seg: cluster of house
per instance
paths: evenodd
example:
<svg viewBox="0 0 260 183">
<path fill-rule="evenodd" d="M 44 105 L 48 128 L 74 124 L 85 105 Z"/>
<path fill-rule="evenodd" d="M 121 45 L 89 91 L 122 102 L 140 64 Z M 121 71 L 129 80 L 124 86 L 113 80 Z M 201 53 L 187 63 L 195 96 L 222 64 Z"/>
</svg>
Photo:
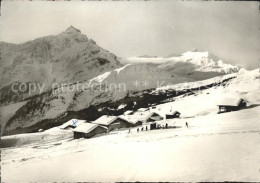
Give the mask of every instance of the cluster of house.
<svg viewBox="0 0 260 183">
<path fill-rule="evenodd" d="M 147 108 L 141 108 L 135 112 L 130 110 L 125 112 L 123 115 L 117 116 L 110 116 L 106 115 L 102 116 L 96 120 L 91 122 L 87 122 L 86 120 L 81 120 L 73 119 L 59 127 L 62 129 L 73 129 L 74 137 L 75 139 L 82 138 L 90 138 L 93 136 L 100 134 L 107 133 L 116 129 L 124 128 L 128 128 L 140 126 L 144 124 L 149 125 L 151 130 L 156 129 L 156 122 L 164 119 L 158 112 L 152 112 Z M 238 110 L 246 106 L 246 101 L 242 99 L 225 99 L 221 105 L 219 105 L 219 113 L 227 112 L 232 111 Z M 181 113 L 177 111 L 172 111 L 165 115 L 165 119 L 167 119 L 179 118 Z"/>
<path fill-rule="evenodd" d="M 73 119 L 67 122 L 60 126 L 61 129 L 73 129 L 74 137 L 75 139 L 82 138 L 90 138 L 95 135 L 106 133 L 107 133 L 116 129 L 124 128 L 128 128 L 140 126 L 144 124 L 151 125 L 149 129 L 154 129 L 154 125 L 156 121 L 159 121 L 164 119 L 160 114 L 156 112 L 152 112 L 147 108 L 140 108 L 137 112 L 131 111 L 126 111 L 123 115 L 117 116 L 112 116 L 104 115 L 99 118 L 95 121 L 89 122 L 85 120 L 81 120 Z M 166 115 L 166 119 L 177 118 L 181 115 L 178 111 L 174 111 Z"/>
</svg>

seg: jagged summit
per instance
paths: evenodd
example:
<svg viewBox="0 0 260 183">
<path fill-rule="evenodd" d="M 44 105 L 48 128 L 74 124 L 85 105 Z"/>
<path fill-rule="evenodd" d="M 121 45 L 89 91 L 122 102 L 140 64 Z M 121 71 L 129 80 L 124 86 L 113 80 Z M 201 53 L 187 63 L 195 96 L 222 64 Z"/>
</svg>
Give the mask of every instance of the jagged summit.
<svg viewBox="0 0 260 183">
<path fill-rule="evenodd" d="M 72 34 L 75 33 L 80 33 L 82 32 L 78 29 L 77 29 L 71 25 L 71 26 L 66 29 L 65 32 L 66 33 Z"/>
<path fill-rule="evenodd" d="M 100 47 L 92 40 L 88 39 L 86 35 L 82 34 L 79 30 L 72 26 L 71 26 L 62 32 L 56 35 L 45 36 L 20 44 L 16 44 L 0 43 L 1 54 L 0 71 L 0 89 L 5 86 L 8 86 L 16 81 L 25 82 L 37 82 L 46 83 L 46 89 L 50 86 L 52 81 L 59 82 L 66 82 L 64 81 L 72 82 L 81 81 L 92 78 L 104 72 L 121 66 L 115 55 Z M 1 95 L 0 98 L 1 99 L 3 95 Z"/>
</svg>

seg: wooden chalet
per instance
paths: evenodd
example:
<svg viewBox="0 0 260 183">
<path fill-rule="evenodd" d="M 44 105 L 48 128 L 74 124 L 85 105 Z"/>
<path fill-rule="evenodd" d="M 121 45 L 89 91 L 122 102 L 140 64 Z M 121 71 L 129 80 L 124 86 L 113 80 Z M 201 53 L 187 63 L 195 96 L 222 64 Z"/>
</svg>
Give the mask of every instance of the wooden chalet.
<svg viewBox="0 0 260 183">
<path fill-rule="evenodd" d="M 246 107 L 247 104 L 245 100 L 241 98 L 227 98 L 223 100 L 222 100 L 218 106 L 219 108 L 219 113 L 229 112 L 232 111 L 236 111 L 241 109 L 245 107 Z"/>
<path fill-rule="evenodd" d="M 105 133 L 107 132 L 107 128 L 97 124 L 88 123 L 84 123 L 82 124 L 78 127 L 73 130 L 74 135 L 74 139 L 83 138 L 90 138 L 96 135 L 100 134 Z"/>
<path fill-rule="evenodd" d="M 133 125 L 130 122 L 125 119 L 121 118 L 122 117 L 112 116 L 111 116 L 106 115 L 102 116 L 96 120 L 91 123 L 96 124 L 106 127 L 108 129 L 108 133 L 109 132 L 115 129 L 126 128 L 130 127 Z"/>
<path fill-rule="evenodd" d="M 173 112 L 168 113 L 164 116 L 166 116 L 166 120 L 167 119 L 179 118 L 181 113 L 177 111 L 173 111 Z"/>
</svg>

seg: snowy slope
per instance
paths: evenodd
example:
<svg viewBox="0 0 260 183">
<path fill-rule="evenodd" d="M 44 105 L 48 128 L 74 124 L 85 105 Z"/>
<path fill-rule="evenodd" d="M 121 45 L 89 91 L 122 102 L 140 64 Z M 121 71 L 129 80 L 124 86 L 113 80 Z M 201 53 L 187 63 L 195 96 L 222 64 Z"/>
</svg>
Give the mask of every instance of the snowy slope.
<svg viewBox="0 0 260 183">
<path fill-rule="evenodd" d="M 259 69 L 249 71 L 242 69 L 239 73 L 222 76 L 202 81 L 175 85 L 171 86 L 157 88 L 154 93 L 168 92 L 169 90 L 178 91 L 186 90 L 190 92 L 194 92 L 194 95 L 176 97 L 174 102 L 170 102 L 156 106 L 156 110 L 160 110 L 160 113 L 165 114 L 169 112 L 170 110 L 174 111 L 176 110 L 182 113 L 182 117 L 195 116 L 200 115 L 215 114 L 218 112 L 218 108 L 216 107 L 222 99 L 227 98 L 242 98 L 247 101 L 249 106 L 252 105 L 260 105 L 260 90 Z M 231 80 L 225 85 L 216 86 L 205 90 L 198 90 L 196 89 L 213 83 L 217 83 L 226 79 L 235 76 L 235 78 Z"/>
<path fill-rule="evenodd" d="M 147 89 L 155 88 L 159 85 L 157 84 L 163 82 L 168 83 L 168 82 L 175 83 L 181 83 L 186 81 L 190 81 L 188 78 L 176 76 L 173 78 L 171 74 L 166 72 L 166 73 L 157 68 L 157 67 L 144 64 L 130 65 L 130 64 L 121 67 L 117 69 L 109 71 L 94 78 L 90 79 L 87 83 L 90 89 L 85 91 L 81 90 L 74 93 L 76 97 L 71 101 L 70 110 L 76 111 L 81 110 L 91 105 L 95 105 L 103 102 L 110 101 L 114 101 L 122 99 L 126 96 L 129 91 L 141 91 Z M 134 85 L 137 80 L 138 82 L 138 86 Z M 143 84 L 147 81 L 147 85 Z"/>
<path fill-rule="evenodd" d="M 187 83 L 183 83 L 174 85 L 169 85 L 164 87 L 160 87 L 156 89 L 156 91 L 168 89 L 174 89 L 176 90 L 180 88 L 184 89 L 186 88 L 187 89 L 199 87 L 225 80 L 229 78 L 235 78 L 229 85 L 233 86 L 228 88 L 239 91 L 244 91 L 242 90 L 248 91 L 252 91 L 257 89 L 258 87 L 259 89 L 259 69 L 252 70 L 250 71 L 245 69 L 241 69 L 238 73 L 230 74 L 209 79 L 201 81 L 191 82 Z"/>
<path fill-rule="evenodd" d="M 46 94 L 41 100 L 34 99 L 25 106 L 20 109 L 20 113 L 7 124 L 6 131 L 15 130 L 19 127 L 30 129 L 30 126 L 38 124 L 43 121 L 42 125 L 48 124 L 50 126 L 55 125 L 53 121 L 61 116 L 66 116 L 67 111 L 80 111 L 86 109 L 92 105 L 93 106 L 108 102 L 112 103 L 118 100 L 123 100 L 127 96 L 128 90 L 140 90 L 156 87 L 158 80 L 166 81 L 165 84 L 169 81 L 171 85 L 168 85 L 157 89 L 151 92 L 151 94 L 158 95 L 162 93 L 166 93 L 170 91 L 179 92 L 186 90 L 185 92 L 188 93 L 195 88 L 221 83 L 227 79 L 231 79 L 228 83 L 228 85 L 238 85 L 235 87 L 225 87 L 225 90 L 229 89 L 233 89 L 240 87 L 241 90 L 245 89 L 246 90 L 253 86 L 257 88 L 259 83 L 257 78 L 258 70 L 252 71 L 241 70 L 241 72 L 217 77 L 203 81 L 184 83 L 185 79 L 180 77 L 180 80 L 167 80 L 170 76 L 151 66 L 139 64 L 137 65 L 129 65 L 121 67 L 119 70 L 110 71 L 103 74 L 88 81 L 88 83 L 94 84 L 94 83 L 98 84 L 102 80 L 102 85 L 95 86 L 86 91 L 69 91 L 69 89 L 65 89 L 62 93 L 53 93 L 50 95 Z M 190 111 L 185 110 L 187 116 L 200 115 L 204 113 L 210 113 L 216 104 L 218 98 L 210 98 L 206 101 L 216 100 L 215 103 L 208 103 L 204 105 L 206 112 L 199 107 L 194 110 Z M 141 81 L 142 78 L 149 81 L 150 85 L 146 87 L 142 86 L 135 88 L 133 81 L 137 80 Z M 114 88 L 113 86 L 111 91 L 109 88 L 109 83 L 124 83 L 126 87 L 126 91 L 124 88 Z M 190 104 L 188 99 L 180 104 L 183 106 L 175 109 L 177 110 L 184 110 Z M 197 100 L 201 98 L 195 97 L 194 100 L 194 104 L 203 102 L 203 99 Z M 28 111 L 31 107 L 35 105 L 33 113 L 25 113 L 22 111 Z M 122 106 L 126 106 L 127 102 L 119 104 Z M 222 95 L 222 93 L 217 93 L 216 96 Z M 222 86 L 220 86 L 217 91 L 221 90 Z M 176 82 L 182 84 L 175 84 L 171 82 Z M 116 109 L 121 109 L 118 105 Z M 48 121 L 44 121 L 47 119 L 53 119 Z M 24 121 L 25 117 L 29 120 Z M 207 99 L 209 95 L 205 94 Z M 178 104 L 177 100 L 175 104 Z M 167 105 L 171 105 L 169 102 Z"/>
<path fill-rule="evenodd" d="M 141 181 L 246 181 L 259 181 L 260 147 L 259 139 L 260 127 L 260 84 L 259 69 L 250 71 L 242 69 L 240 72 L 203 81 L 174 85 L 170 87 L 159 87 L 152 93 L 168 92 L 188 90 L 211 84 L 215 84 L 230 78 L 224 85 L 216 85 L 207 89 L 199 90 L 194 90 L 194 94 L 174 97 L 175 101 L 157 105 L 150 111 L 156 111 L 163 115 L 171 110 L 177 110 L 181 112 L 181 119 L 164 120 L 157 122 L 162 125 L 177 126 L 178 128 L 156 130 L 137 133 L 137 127 L 131 129 L 131 133 L 126 129 L 118 131 L 113 131 L 106 135 L 97 136 L 97 138 L 72 140 L 72 131 L 63 131 L 56 127 L 41 133 L 25 134 L 3 137 L 2 141 L 10 145 L 14 144 L 18 147 L 2 149 L 2 177 L 5 182 L 16 181 L 30 182 L 35 181 L 51 182 L 56 181 Z M 221 99 L 228 97 L 241 97 L 248 102 L 247 108 L 239 111 L 217 114 L 218 109 L 217 105 Z M 185 122 L 189 122 L 189 128 L 185 128 Z M 12 176 L 11 172 L 17 176 Z M 120 73 L 126 68 L 121 69 Z"/>
<path fill-rule="evenodd" d="M 55 142 L 46 140 L 39 139 L 38 144 L 33 144 L 29 146 L 23 146 L 2 150 L 2 180 L 6 182 L 14 182 L 18 181 L 29 182 L 54 182 L 68 181 L 72 182 L 91 181 L 179 181 L 251 181 L 260 181 L 259 172 L 260 154 L 259 131 L 260 125 L 257 119 L 260 119 L 259 107 L 218 115 L 216 114 L 203 117 L 191 118 L 187 119 L 189 123 L 190 127 L 186 128 L 182 120 L 176 120 L 168 121 L 168 123 L 177 123 L 181 128 L 173 129 L 148 131 L 137 133 L 134 127 L 128 135 L 127 130 L 115 132 L 111 134 L 89 139 L 67 140 L 63 138 Z M 32 139 L 35 135 L 29 134 L 24 137 L 17 135 L 16 138 Z M 12 176 L 11 172 L 17 176 Z"/>
</svg>

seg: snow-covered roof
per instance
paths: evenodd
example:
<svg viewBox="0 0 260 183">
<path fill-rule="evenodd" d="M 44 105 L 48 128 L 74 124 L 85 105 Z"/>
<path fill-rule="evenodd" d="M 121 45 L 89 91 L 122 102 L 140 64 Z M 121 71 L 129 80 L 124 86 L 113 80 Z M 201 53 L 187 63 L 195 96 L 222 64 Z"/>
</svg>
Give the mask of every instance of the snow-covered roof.
<svg viewBox="0 0 260 183">
<path fill-rule="evenodd" d="M 147 111 L 143 112 L 137 112 L 132 115 L 122 115 L 119 117 L 125 120 L 130 122 L 131 123 L 135 123 L 139 121 L 145 121 L 150 118 L 153 114 L 156 114 L 160 116 L 160 114 L 156 112 L 152 112 Z"/>
<path fill-rule="evenodd" d="M 219 106 L 238 106 L 239 104 L 243 99 L 241 98 L 224 98 L 226 99 L 222 99 L 218 105 Z"/>
<path fill-rule="evenodd" d="M 117 116 L 112 116 L 104 115 L 102 116 L 96 120 L 91 123 L 93 123 L 102 125 L 106 125 L 106 126 L 110 124 L 118 118 Z"/>
<path fill-rule="evenodd" d="M 73 130 L 75 132 L 89 133 L 90 132 L 95 129 L 95 128 L 99 126 L 98 124 L 88 123 L 84 123 L 82 124 Z M 104 128 L 106 127 L 101 127 Z"/>
<path fill-rule="evenodd" d="M 127 110 L 129 111 L 125 111 L 124 114 L 124 115 L 128 115 L 134 112 L 131 110 Z"/>
<path fill-rule="evenodd" d="M 177 113 L 181 114 L 180 113 L 179 111 L 171 111 L 165 114 L 168 115 L 173 115 Z"/>
<path fill-rule="evenodd" d="M 146 116 L 145 117 L 146 120 L 152 116 L 154 114 L 158 114 L 156 115 L 160 116 L 160 114 L 156 112 L 152 112 L 150 113 Z"/>
<path fill-rule="evenodd" d="M 137 111 L 143 112 L 148 110 L 148 108 L 139 108 Z"/>
<path fill-rule="evenodd" d="M 129 121 L 129 123 L 134 124 L 136 124 L 138 122 L 144 123 L 142 121 L 138 120 L 131 120 L 133 121 Z"/>
<path fill-rule="evenodd" d="M 70 120 L 69 121 L 65 123 L 60 126 L 60 129 L 64 129 L 69 126 L 72 126 L 77 127 L 81 125 L 82 123 L 86 122 L 86 120 L 72 119 Z"/>
<path fill-rule="evenodd" d="M 141 120 L 145 120 L 146 118 L 150 113 L 149 111 L 144 111 L 146 112 L 137 112 L 132 115 L 132 118 L 135 119 Z"/>
<path fill-rule="evenodd" d="M 130 123 L 134 124 L 138 122 L 138 121 L 142 121 L 137 117 L 139 116 L 129 115 L 120 115 L 119 117 L 124 120 L 129 122 Z"/>
</svg>

